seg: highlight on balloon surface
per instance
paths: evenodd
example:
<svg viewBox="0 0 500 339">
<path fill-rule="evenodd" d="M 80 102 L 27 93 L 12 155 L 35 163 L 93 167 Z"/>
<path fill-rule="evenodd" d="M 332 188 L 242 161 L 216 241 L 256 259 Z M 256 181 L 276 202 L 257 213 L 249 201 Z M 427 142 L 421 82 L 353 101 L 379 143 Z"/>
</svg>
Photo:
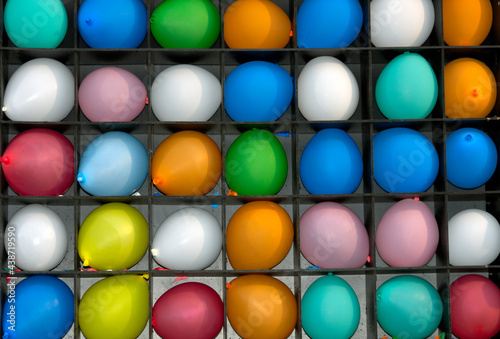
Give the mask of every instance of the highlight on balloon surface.
<svg viewBox="0 0 500 339">
<path fill-rule="evenodd" d="M 470 46 L 481 45 L 487 37 L 492 27 L 493 17 L 492 3 L 488 0 L 443 0 L 442 6 L 443 16 L 443 38 L 446 43 L 451 46 Z"/>
</svg>

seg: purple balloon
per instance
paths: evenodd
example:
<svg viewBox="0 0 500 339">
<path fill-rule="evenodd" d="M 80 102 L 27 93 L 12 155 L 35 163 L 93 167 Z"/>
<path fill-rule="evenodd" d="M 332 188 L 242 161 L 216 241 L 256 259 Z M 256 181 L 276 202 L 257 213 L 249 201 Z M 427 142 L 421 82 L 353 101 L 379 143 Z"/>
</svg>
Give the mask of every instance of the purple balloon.
<svg viewBox="0 0 500 339">
<path fill-rule="evenodd" d="M 367 260 L 369 253 L 369 238 L 365 226 L 361 220 L 352 210 L 345 206 L 334 202 L 321 202 L 311 207 L 304 213 L 300 219 L 300 250 L 307 260 L 316 266 L 327 269 L 342 268 L 359 268 L 363 266 Z"/>
</svg>

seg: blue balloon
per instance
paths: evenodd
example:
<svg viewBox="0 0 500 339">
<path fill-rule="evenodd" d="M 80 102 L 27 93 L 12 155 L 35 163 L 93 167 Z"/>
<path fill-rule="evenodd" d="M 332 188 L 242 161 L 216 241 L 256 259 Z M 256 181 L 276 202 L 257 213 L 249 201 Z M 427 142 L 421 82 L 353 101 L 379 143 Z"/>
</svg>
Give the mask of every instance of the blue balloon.
<svg viewBox="0 0 500 339">
<path fill-rule="evenodd" d="M 333 128 L 324 129 L 315 134 L 306 146 L 301 156 L 300 163 L 300 177 L 305 188 L 312 194 L 351 194 L 356 190 L 362 180 L 363 170 L 363 164 L 361 152 L 352 138 L 344 130 Z"/>
<path fill-rule="evenodd" d="M 274 121 L 281 117 L 290 105 L 293 95 L 293 80 L 289 73 L 279 65 L 263 61 L 252 61 L 243 64 L 235 68 L 226 78 L 224 87 L 225 107 L 227 114 L 235 121 Z"/>
<path fill-rule="evenodd" d="M 54 339 L 63 338 L 73 324 L 74 318 L 74 296 L 70 288 L 64 282 L 57 278 L 50 276 L 35 275 L 24 279 L 15 285 L 10 285 L 16 282 L 13 278 L 8 285 L 8 293 L 2 314 L 2 326 L 4 334 L 3 339 Z"/>
<path fill-rule="evenodd" d="M 450 183 L 460 188 L 469 189 L 475 188 L 483 185 L 490 179 L 496 170 L 498 157 L 497 153 L 497 149 L 492 139 L 483 131 L 473 128 L 463 128 L 455 131 L 446 138 L 446 156 L 447 178 Z"/>
<path fill-rule="evenodd" d="M 78 172 L 77 179 L 82 188 L 88 193 L 95 196 L 127 196 L 133 193 L 140 188 L 146 179 L 148 172 L 148 155 L 145 147 L 138 139 L 128 133 L 115 131 L 105 133 L 94 139 L 85 149 L 81 157 Z"/>
<path fill-rule="evenodd" d="M 379 186 L 386 191 L 392 193 L 408 193 L 423 192 L 430 188 L 437 176 L 439 167 L 439 159 L 434 145 L 421 133 L 408 128 L 398 127 L 385 130 L 376 134 L 373 139 L 373 155 L 374 177 Z"/>
<path fill-rule="evenodd" d="M 84 0 L 80 6 L 78 12 L 78 29 L 81 36 L 85 42 L 92 48 L 136 48 L 140 46 L 147 34 L 148 20 L 147 8 L 142 0 Z"/>
</svg>

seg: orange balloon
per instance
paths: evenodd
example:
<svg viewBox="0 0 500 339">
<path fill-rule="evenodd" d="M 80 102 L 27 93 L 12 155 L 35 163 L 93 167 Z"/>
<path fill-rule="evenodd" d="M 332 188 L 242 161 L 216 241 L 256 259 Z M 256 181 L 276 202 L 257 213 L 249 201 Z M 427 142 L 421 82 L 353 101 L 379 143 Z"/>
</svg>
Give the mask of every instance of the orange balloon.
<svg viewBox="0 0 500 339">
<path fill-rule="evenodd" d="M 239 208 L 231 218 L 228 224 L 226 234 L 226 247 L 228 258 L 233 268 L 239 270 L 260 270 L 269 269 L 275 266 L 285 258 L 289 251 L 292 245 L 294 233 L 293 223 L 290 217 L 284 208 L 274 202 L 266 201 L 255 201 L 246 204 Z"/>
<path fill-rule="evenodd" d="M 230 48 L 250 49 L 260 49 L 283 48 L 288 44 L 291 34 L 291 21 L 285 12 L 277 5 L 271 1 L 267 0 L 238 0 L 229 6 L 224 14 L 224 39 L 226 43 Z"/>
<path fill-rule="evenodd" d="M 492 110 L 495 104 L 497 92 L 496 81 L 493 73 L 487 65 L 480 61 L 472 58 L 459 58 L 447 64 L 444 69 L 444 85 L 445 115 L 450 118 L 482 118 L 487 116 Z"/>
<path fill-rule="evenodd" d="M 181 131 L 171 135 L 161 142 L 153 155 L 151 169 L 151 174 L 154 185 L 162 192 L 168 195 L 203 195 L 210 191 L 216 184 L 220 178 L 222 167 L 222 158 L 221 153 L 216 143 L 209 137 L 201 132 L 193 131 Z"/>
<path fill-rule="evenodd" d="M 227 284 L 227 315 L 233 329 L 243 338 L 252 339 L 281 339 L 288 338 L 293 331 L 297 321 L 297 303 L 294 295 L 291 291 L 284 283 L 277 279 L 267 275 L 251 274 L 238 277 Z"/>
<path fill-rule="evenodd" d="M 443 0 L 443 37 L 445 42 L 451 46 L 465 46 L 480 45 L 486 38 L 491 30 L 493 18 L 493 9 L 490 0 Z"/>
</svg>

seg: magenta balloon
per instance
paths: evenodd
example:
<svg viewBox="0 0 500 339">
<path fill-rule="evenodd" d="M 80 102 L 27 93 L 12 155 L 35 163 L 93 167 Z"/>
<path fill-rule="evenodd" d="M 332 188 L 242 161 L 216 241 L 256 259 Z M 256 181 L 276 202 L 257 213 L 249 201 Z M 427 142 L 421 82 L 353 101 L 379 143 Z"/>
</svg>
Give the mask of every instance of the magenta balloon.
<svg viewBox="0 0 500 339">
<path fill-rule="evenodd" d="M 116 67 L 104 67 L 93 71 L 86 76 L 80 85 L 78 93 L 78 98 L 80 107 L 83 113 L 90 121 L 97 122 L 113 122 L 132 121 L 141 113 L 147 102 L 147 94 L 146 87 L 138 77 L 129 71 Z"/>
<path fill-rule="evenodd" d="M 300 219 L 300 250 L 307 260 L 316 266 L 323 268 L 358 268 L 363 266 L 368 258 L 369 250 L 369 240 L 367 231 L 362 221 L 352 210 L 345 206 L 334 202 L 321 202 L 311 207 L 304 213 Z"/>
<path fill-rule="evenodd" d="M 439 240 L 439 231 L 436 219 L 428 206 L 424 203 L 418 200 L 404 199 L 391 206 L 384 214 L 377 227 L 375 240 L 377 249 L 380 256 L 388 265 L 395 267 L 418 267 L 427 264 L 432 258 L 436 251 Z"/>
</svg>

